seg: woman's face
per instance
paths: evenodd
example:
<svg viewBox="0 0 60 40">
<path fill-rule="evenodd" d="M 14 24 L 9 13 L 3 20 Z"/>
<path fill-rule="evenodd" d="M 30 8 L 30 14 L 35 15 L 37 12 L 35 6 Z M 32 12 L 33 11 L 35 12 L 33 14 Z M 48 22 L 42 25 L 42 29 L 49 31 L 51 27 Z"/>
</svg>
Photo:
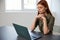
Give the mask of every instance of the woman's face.
<svg viewBox="0 0 60 40">
<path fill-rule="evenodd" d="M 39 4 L 37 5 L 38 11 L 38 12 L 42 14 L 42 13 L 46 12 L 46 9 L 43 5 Z"/>
</svg>

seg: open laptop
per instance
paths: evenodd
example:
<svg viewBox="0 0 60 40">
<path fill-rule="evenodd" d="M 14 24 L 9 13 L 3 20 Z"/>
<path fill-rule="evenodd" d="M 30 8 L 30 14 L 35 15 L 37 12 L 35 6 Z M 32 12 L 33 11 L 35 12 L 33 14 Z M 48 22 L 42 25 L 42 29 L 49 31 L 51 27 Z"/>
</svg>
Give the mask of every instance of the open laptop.
<svg viewBox="0 0 60 40">
<path fill-rule="evenodd" d="M 17 33 L 20 37 L 23 37 L 27 40 L 34 40 L 38 38 L 39 37 L 35 38 L 34 36 L 36 35 L 32 34 L 33 36 L 32 38 L 27 28 L 23 26 L 16 24 L 13 23 L 13 25 Z M 40 34 L 39 39 L 41 36 Z"/>
</svg>

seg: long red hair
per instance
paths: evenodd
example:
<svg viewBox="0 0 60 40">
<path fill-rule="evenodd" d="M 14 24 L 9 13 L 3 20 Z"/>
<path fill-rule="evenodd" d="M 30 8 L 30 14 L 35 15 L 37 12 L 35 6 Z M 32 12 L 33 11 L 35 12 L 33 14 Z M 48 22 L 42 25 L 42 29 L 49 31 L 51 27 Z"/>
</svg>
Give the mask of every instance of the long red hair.
<svg viewBox="0 0 60 40">
<path fill-rule="evenodd" d="M 47 1 L 43 0 L 42 0 L 38 2 L 37 5 L 40 4 L 47 8 L 46 11 L 48 14 L 52 15 L 50 9 L 49 11 L 49 7 Z M 39 15 L 39 12 L 38 13 Z"/>
</svg>

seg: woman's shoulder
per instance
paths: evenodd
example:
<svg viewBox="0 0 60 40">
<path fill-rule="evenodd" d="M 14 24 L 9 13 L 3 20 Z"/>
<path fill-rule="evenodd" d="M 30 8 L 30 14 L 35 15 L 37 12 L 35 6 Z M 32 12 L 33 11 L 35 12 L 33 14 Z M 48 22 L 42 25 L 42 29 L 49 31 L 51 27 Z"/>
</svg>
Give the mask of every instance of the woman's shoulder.
<svg viewBox="0 0 60 40">
<path fill-rule="evenodd" d="M 48 16 L 46 16 L 50 18 L 48 19 L 54 19 L 55 21 L 55 17 L 52 15 L 48 14 Z"/>
</svg>

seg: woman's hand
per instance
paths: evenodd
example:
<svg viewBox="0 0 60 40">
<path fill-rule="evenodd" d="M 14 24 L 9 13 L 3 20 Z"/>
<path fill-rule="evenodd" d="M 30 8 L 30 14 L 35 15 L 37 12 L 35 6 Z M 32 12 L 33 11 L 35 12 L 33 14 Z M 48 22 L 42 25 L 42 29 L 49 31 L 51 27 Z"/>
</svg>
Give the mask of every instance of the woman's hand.
<svg viewBox="0 0 60 40">
<path fill-rule="evenodd" d="M 45 15 L 44 14 L 40 14 L 35 17 L 38 18 L 42 20 L 42 21 L 46 21 Z"/>
<path fill-rule="evenodd" d="M 46 21 L 46 18 L 44 14 L 41 14 L 39 15 L 41 19 L 42 18 L 43 21 Z"/>
</svg>

